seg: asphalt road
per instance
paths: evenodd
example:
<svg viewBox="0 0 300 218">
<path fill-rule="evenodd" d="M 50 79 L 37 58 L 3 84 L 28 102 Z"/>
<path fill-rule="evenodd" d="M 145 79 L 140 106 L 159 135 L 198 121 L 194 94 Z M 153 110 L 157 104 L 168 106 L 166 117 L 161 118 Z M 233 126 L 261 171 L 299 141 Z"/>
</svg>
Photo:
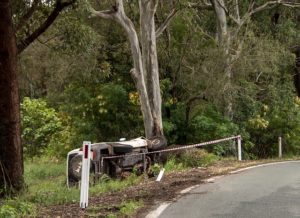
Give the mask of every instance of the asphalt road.
<svg viewBox="0 0 300 218">
<path fill-rule="evenodd" d="M 162 218 L 267 218 L 285 218 L 300 217 L 300 162 L 290 162 L 260 167 L 241 172 L 236 174 L 228 175 L 216 180 L 212 183 L 208 183 L 200 186 L 194 189 L 167 207 L 159 217 Z"/>
</svg>

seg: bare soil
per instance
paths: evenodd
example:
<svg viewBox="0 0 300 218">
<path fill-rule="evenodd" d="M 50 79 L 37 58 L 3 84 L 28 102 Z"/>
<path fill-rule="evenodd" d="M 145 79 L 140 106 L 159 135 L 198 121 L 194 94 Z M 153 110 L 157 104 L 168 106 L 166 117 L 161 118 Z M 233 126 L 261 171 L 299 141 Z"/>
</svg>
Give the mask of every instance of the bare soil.
<svg viewBox="0 0 300 218">
<path fill-rule="evenodd" d="M 160 182 L 156 182 L 154 178 L 146 179 L 141 183 L 121 191 L 115 192 L 105 193 L 98 196 L 89 197 L 89 207 L 85 210 L 79 209 L 79 203 L 73 203 L 48 207 L 43 207 L 39 209 L 38 217 L 54 217 L 58 218 L 73 217 L 106 217 L 110 214 L 119 214 L 121 204 L 124 200 L 141 201 L 143 202 L 143 207 L 139 208 L 131 217 L 143 217 L 161 203 L 167 201 L 173 201 L 180 196 L 180 191 L 191 186 L 204 183 L 206 178 L 207 179 L 214 176 L 227 174 L 227 173 L 236 169 L 242 168 L 268 162 L 272 162 L 277 160 L 262 161 L 244 161 L 240 162 L 234 161 L 221 161 L 209 167 L 205 167 L 189 169 L 181 172 L 172 172 L 165 175 Z"/>
</svg>

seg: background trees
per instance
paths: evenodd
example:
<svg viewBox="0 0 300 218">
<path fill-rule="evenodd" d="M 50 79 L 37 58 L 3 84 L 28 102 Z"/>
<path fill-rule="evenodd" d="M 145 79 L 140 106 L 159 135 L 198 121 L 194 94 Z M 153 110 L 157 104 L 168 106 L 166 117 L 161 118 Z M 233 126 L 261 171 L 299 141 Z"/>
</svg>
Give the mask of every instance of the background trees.
<svg viewBox="0 0 300 218">
<path fill-rule="evenodd" d="M 155 17 L 159 1 L 155 0 L 138 1 L 139 5 L 139 11 L 140 16 L 139 21 L 140 39 L 139 39 L 137 30 L 132 21 L 126 14 L 123 0 L 116 0 L 113 5 L 111 10 L 101 11 L 95 11 L 94 9 L 90 9 L 93 16 L 98 16 L 106 19 L 110 19 L 120 24 L 126 33 L 130 45 L 133 62 L 133 67 L 130 72 L 136 86 L 139 95 L 145 130 L 145 134 L 147 138 L 163 135 L 162 117 L 161 110 L 161 103 L 162 105 L 159 79 L 159 69 L 157 55 L 156 39 L 164 30 L 169 23 L 171 18 L 175 15 L 175 10 L 173 10 L 160 27 L 156 28 Z"/>
<path fill-rule="evenodd" d="M 188 1 L 102 1 L 100 6 L 95 2 L 89 2 L 97 11 L 92 10 L 93 14 L 109 19 L 89 19 L 90 12 L 87 8 L 85 2 L 77 2 L 71 6 L 70 2 L 51 2 L 48 6 L 40 3 L 36 6 L 19 2 L 22 7 L 15 5 L 16 24 L 21 23 L 23 28 L 17 28 L 18 43 L 31 35 L 46 21 L 48 16 L 60 5 L 68 5 L 44 32 L 19 55 L 19 79 L 22 101 L 28 97 L 48 104 L 42 111 L 55 110 L 55 115 L 59 121 L 59 128 L 54 128 L 52 133 L 43 132 L 48 140 L 43 145 L 43 151 L 36 154 L 40 155 L 49 154 L 54 155 L 58 151 L 63 156 L 69 149 L 80 146 L 82 140 L 103 141 L 115 141 L 122 137 L 131 138 L 142 135 L 150 136 L 164 134 L 171 143 L 181 144 L 197 142 L 239 133 L 243 133 L 248 157 L 270 156 L 276 153 L 277 136 L 282 135 L 285 139 L 287 152 L 297 152 L 298 143 L 299 120 L 297 90 L 298 73 L 295 63 L 299 38 L 299 12 L 282 1 L 280 4 L 265 3 L 274 1 L 196 1 L 192 3 Z M 23 146 L 30 147 L 24 129 L 28 130 L 24 118 L 33 120 L 38 115 L 36 111 L 23 116 Z M 37 7 L 26 25 L 20 20 L 35 7 Z M 221 155 L 227 152 L 217 147 L 210 149 Z M 31 109 L 24 104 L 24 111 Z M 28 136 L 36 137 L 32 131 Z"/>
</svg>

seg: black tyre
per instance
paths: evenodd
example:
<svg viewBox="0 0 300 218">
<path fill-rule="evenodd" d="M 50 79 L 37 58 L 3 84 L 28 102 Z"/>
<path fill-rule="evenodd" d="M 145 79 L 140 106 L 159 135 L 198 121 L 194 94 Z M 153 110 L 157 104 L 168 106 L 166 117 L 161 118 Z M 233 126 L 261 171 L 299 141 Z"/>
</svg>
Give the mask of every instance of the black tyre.
<svg viewBox="0 0 300 218">
<path fill-rule="evenodd" d="M 148 148 L 151 150 L 160 150 L 164 148 L 167 144 L 167 141 L 165 137 L 163 136 L 157 136 L 153 137 L 147 140 L 149 141 L 148 144 Z"/>
<path fill-rule="evenodd" d="M 70 159 L 69 164 L 68 174 L 69 176 L 69 181 L 77 182 L 80 181 L 81 177 L 82 161 L 82 155 L 77 154 L 72 158 Z"/>
</svg>

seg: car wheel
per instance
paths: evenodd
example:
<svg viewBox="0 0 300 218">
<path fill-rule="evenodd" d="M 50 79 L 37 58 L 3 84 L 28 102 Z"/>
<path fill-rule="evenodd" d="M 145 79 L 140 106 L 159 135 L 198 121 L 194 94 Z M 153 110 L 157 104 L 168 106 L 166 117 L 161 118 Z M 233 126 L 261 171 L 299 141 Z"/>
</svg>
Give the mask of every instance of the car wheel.
<svg viewBox="0 0 300 218">
<path fill-rule="evenodd" d="M 76 181 L 78 182 L 81 178 L 82 161 L 82 155 L 79 155 L 79 154 L 75 156 L 70 160 L 69 165 L 69 180 L 72 179 L 70 180 Z"/>
<path fill-rule="evenodd" d="M 153 137 L 147 140 L 149 140 L 148 148 L 151 150 L 159 150 L 163 148 L 167 145 L 167 141 L 165 137 L 163 136 L 155 136 Z"/>
</svg>

